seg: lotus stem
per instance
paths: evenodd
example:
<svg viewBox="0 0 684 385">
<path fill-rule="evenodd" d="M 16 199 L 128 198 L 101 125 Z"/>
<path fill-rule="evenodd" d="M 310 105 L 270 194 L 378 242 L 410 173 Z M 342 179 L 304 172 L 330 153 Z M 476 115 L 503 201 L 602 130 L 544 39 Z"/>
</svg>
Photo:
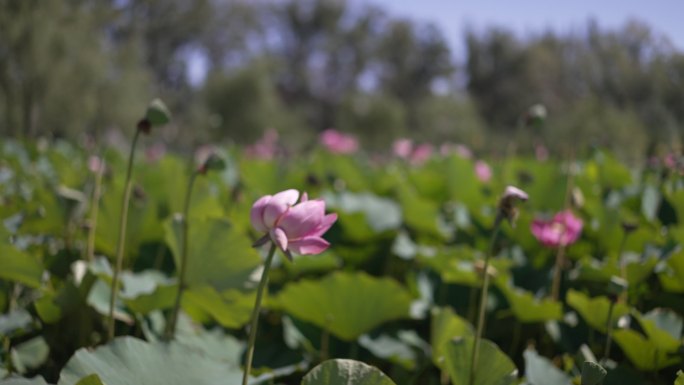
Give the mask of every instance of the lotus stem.
<svg viewBox="0 0 684 385">
<path fill-rule="evenodd" d="M 243 375 L 242 385 L 247 385 L 252 366 L 258 322 L 262 298 L 264 290 L 267 285 L 269 271 L 276 249 L 276 245 L 272 242 L 268 255 L 264 264 L 264 267 L 259 285 L 257 290 L 257 294 L 252 314 L 251 319 L 248 343 L 248 347 L 245 367 Z"/>
<path fill-rule="evenodd" d="M 628 282 L 627 271 L 627 262 L 622 256 L 626 243 L 628 237 L 630 233 L 629 231 L 623 229 L 623 236 L 619 248 L 617 257 L 618 259 L 618 263 L 620 267 L 620 274 L 622 279 Z M 628 299 L 628 291 L 626 290 L 620 294 L 619 299 L 618 299 L 620 303 L 626 303 Z"/>
<path fill-rule="evenodd" d="M 102 160 L 100 165 L 95 174 L 95 182 L 92 197 L 92 209 L 90 221 L 90 225 L 88 229 L 87 249 L 86 254 L 86 260 L 91 263 L 94 259 L 95 240 L 99 209 L 99 203 L 101 195 L 101 188 L 105 165 L 104 160 Z"/>
<path fill-rule="evenodd" d="M 119 226 L 119 233 L 116 254 L 116 265 L 113 273 L 108 320 L 108 340 L 113 339 L 115 323 L 114 314 L 114 310 L 118 293 L 119 285 L 119 275 L 122 268 L 126 234 L 127 220 L 129 204 L 132 188 L 132 181 L 131 179 L 135 153 L 135 149 L 141 130 L 137 129 L 134 135 L 129 156 L 128 164 L 125 182 L 124 193 L 122 200 L 122 205 Z"/>
<path fill-rule="evenodd" d="M 556 301 L 559 299 L 560 291 L 560 283 L 561 285 L 563 267 L 565 263 L 565 246 L 559 246 L 556 256 L 554 273 L 551 290 L 551 296 L 552 300 Z"/>
<path fill-rule="evenodd" d="M 489 279 L 488 269 L 490 260 L 493 253 L 497 237 L 500 230 L 501 220 L 501 216 L 497 216 L 492 234 L 489 251 L 485 256 L 483 275 L 483 284 L 480 299 L 479 314 L 475 338 L 473 344 L 473 353 L 471 358 L 470 373 L 470 385 L 475 385 L 475 371 L 477 364 L 479 354 L 480 342 L 482 336 L 485 323 L 486 311 L 486 302 L 488 293 Z"/>
<path fill-rule="evenodd" d="M 609 359 L 611 347 L 612 339 L 613 326 L 612 317 L 615 304 L 616 301 L 611 299 L 608 312 L 608 316 L 606 328 L 607 328 L 607 336 L 605 348 L 603 361 L 604 363 Z"/>
<path fill-rule="evenodd" d="M 182 295 L 187 286 L 186 281 L 188 250 L 189 216 L 189 210 L 193 188 L 197 175 L 199 175 L 198 171 L 193 171 L 189 178 L 181 221 L 182 229 L 182 239 L 179 274 L 179 286 L 174 306 L 167 329 L 167 339 L 174 339 L 178 319 L 178 315 L 181 304 Z"/>
</svg>

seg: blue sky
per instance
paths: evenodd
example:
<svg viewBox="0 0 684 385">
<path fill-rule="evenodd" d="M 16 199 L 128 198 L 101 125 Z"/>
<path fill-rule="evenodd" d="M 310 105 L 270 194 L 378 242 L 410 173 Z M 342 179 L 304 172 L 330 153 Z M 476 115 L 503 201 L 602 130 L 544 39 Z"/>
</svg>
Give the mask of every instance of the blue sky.
<svg viewBox="0 0 684 385">
<path fill-rule="evenodd" d="M 549 29 L 562 33 L 581 30 L 589 19 L 594 18 L 602 28 L 618 28 L 631 19 L 641 20 L 650 25 L 656 32 L 667 36 L 679 51 L 684 51 L 684 0 L 570 0 L 556 1 L 524 0 L 474 0 L 470 1 L 454 0 L 351 0 L 357 3 L 378 5 L 395 15 L 436 24 L 450 42 L 456 54 L 463 52 L 463 30 L 467 25 L 478 29 L 493 25 L 503 26 L 514 31 L 520 36 L 544 31 Z"/>
</svg>

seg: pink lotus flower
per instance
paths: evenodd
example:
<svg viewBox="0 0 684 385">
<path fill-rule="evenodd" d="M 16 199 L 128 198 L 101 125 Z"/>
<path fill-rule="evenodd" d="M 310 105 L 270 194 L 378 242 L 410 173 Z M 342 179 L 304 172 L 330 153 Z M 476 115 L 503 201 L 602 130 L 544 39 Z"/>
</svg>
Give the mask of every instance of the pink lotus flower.
<svg viewBox="0 0 684 385">
<path fill-rule="evenodd" d="M 412 152 L 413 148 L 413 142 L 409 139 L 405 138 L 401 138 L 394 141 L 393 146 L 393 151 L 394 155 L 400 158 L 405 159 L 409 158 Z"/>
<path fill-rule="evenodd" d="M 492 176 L 492 171 L 489 165 L 485 161 L 479 160 L 475 162 L 475 173 L 477 177 L 481 182 L 486 183 L 490 181 Z"/>
<path fill-rule="evenodd" d="M 145 149 L 145 157 L 147 162 L 154 163 L 158 161 L 163 158 L 166 153 L 166 146 L 162 143 L 158 142 L 153 144 Z"/>
<path fill-rule="evenodd" d="M 544 246 L 551 247 L 567 246 L 577 241 L 582 231 L 583 223 L 581 219 L 574 216 L 570 210 L 566 210 L 556 214 L 550 221 L 546 221 L 538 219 L 534 220 L 531 225 L 531 230 L 533 234 Z"/>
<path fill-rule="evenodd" d="M 263 134 L 262 138 L 252 145 L 247 147 L 245 150 L 246 155 L 255 158 L 266 160 L 272 160 L 275 156 L 277 152 L 278 147 L 277 143 L 279 137 L 277 132 L 273 129 L 269 129 Z"/>
<path fill-rule="evenodd" d="M 544 146 L 545 145 L 539 144 L 535 146 L 535 151 L 536 159 L 539 161 L 544 161 L 548 160 L 549 154 L 548 149 Z"/>
<path fill-rule="evenodd" d="M 348 154 L 356 152 L 359 146 L 358 141 L 354 136 L 340 132 L 334 129 L 327 129 L 321 133 L 319 138 L 320 142 L 326 149 L 332 153 L 341 154 Z"/>
<path fill-rule="evenodd" d="M 424 143 L 416 147 L 411 154 L 410 159 L 411 164 L 418 165 L 425 163 L 432 155 L 434 150 L 432 145 Z"/>
<path fill-rule="evenodd" d="M 91 172 L 96 173 L 103 171 L 104 166 L 104 162 L 100 157 L 93 155 L 91 155 L 88 160 L 88 168 Z"/>
<path fill-rule="evenodd" d="M 251 209 L 250 216 L 252 225 L 257 231 L 267 233 L 255 245 L 261 245 L 270 240 L 276 244 L 291 261 L 291 252 L 303 255 L 310 254 L 318 254 L 326 250 L 331 245 L 321 237 L 333 224 L 337 218 L 336 214 L 325 214 L 325 202 L 321 200 L 308 200 L 308 196 L 304 193 L 300 202 L 296 204 L 300 193 L 296 190 L 291 189 L 272 195 L 264 196 L 255 202 Z"/>
<path fill-rule="evenodd" d="M 461 144 L 457 144 L 456 146 L 455 144 L 455 150 L 456 154 L 462 158 L 467 159 L 471 159 L 473 155 L 471 150 L 465 145 Z"/>
</svg>

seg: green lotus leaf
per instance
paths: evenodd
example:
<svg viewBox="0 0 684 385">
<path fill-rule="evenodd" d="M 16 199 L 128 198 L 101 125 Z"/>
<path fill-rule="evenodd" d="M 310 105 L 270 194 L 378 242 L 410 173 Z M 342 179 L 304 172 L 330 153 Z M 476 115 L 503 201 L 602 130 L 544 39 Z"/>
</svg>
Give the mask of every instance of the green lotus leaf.
<svg viewBox="0 0 684 385">
<path fill-rule="evenodd" d="M 195 320 L 199 322 L 214 320 L 223 326 L 229 328 L 239 328 L 246 324 L 250 319 L 255 300 L 255 292 L 247 293 L 232 289 L 220 292 L 209 286 L 191 288 L 184 293 L 182 306 L 187 313 Z"/>
<path fill-rule="evenodd" d="M 122 337 L 93 350 L 85 348 L 78 350 L 68 362 L 60 374 L 58 385 L 74 385 L 85 377 L 96 373 L 106 385 L 153 384 L 181 385 L 198 384 L 239 383 L 242 377 L 241 369 L 221 361 L 216 360 L 194 351 L 179 343 L 150 343 L 131 337 Z"/>
<path fill-rule="evenodd" d="M 572 385 L 572 377 L 558 368 L 548 359 L 539 355 L 533 348 L 527 348 L 523 354 L 525 362 L 525 375 L 528 385 Z"/>
<path fill-rule="evenodd" d="M 186 282 L 189 287 L 209 285 L 221 292 L 228 289 L 245 289 L 250 282 L 250 276 L 261 263 L 261 259 L 249 240 L 224 219 L 214 218 L 192 218 L 189 227 L 188 242 L 188 258 L 186 270 Z M 169 220 L 165 224 L 166 241 L 173 254 L 176 266 L 180 266 L 181 225 L 179 221 Z"/>
<path fill-rule="evenodd" d="M 640 370 L 649 371 L 661 369 L 681 362 L 681 357 L 675 354 L 681 345 L 681 318 L 677 322 L 670 319 L 672 314 L 660 312 L 644 316 L 637 314 L 633 315 L 644 333 L 629 329 L 614 330 L 614 340 L 622 349 L 631 362 Z"/>
<path fill-rule="evenodd" d="M 105 385 L 97 374 L 93 374 L 83 378 L 76 383 L 76 385 Z"/>
<path fill-rule="evenodd" d="M 595 362 L 591 361 L 585 361 L 582 366 L 581 377 L 581 385 L 596 385 L 600 384 L 608 372 L 602 366 Z"/>
<path fill-rule="evenodd" d="M 501 351 L 496 344 L 488 340 L 482 339 L 480 342 L 480 348 L 478 361 L 475 370 L 475 380 L 473 385 L 508 385 L 517 382 L 517 369 L 515 365 L 508 356 Z M 469 336 L 455 339 L 446 344 L 445 353 L 445 367 L 449 374 L 453 385 L 466 385 L 470 384 L 471 369 L 471 358 L 473 354 L 474 337 Z"/>
<path fill-rule="evenodd" d="M 395 383 L 380 370 L 362 362 L 346 359 L 335 359 L 326 361 L 312 369 L 303 379 L 301 385 L 395 385 Z"/>
<path fill-rule="evenodd" d="M 591 327 L 606 334 L 608 322 L 608 316 L 610 305 L 610 300 L 603 296 L 591 298 L 584 294 L 571 288 L 567 293 L 566 299 L 568 304 L 576 310 Z M 621 303 L 616 303 L 612 312 L 611 322 L 615 323 L 622 316 L 629 313 L 629 307 Z"/>
<path fill-rule="evenodd" d="M 449 307 L 443 308 L 433 308 L 431 314 L 431 333 L 432 359 L 434 364 L 443 369 L 445 345 L 455 338 L 474 335 L 473 328 L 469 322 L 459 316 Z"/>
<path fill-rule="evenodd" d="M 407 290 L 390 278 L 376 278 L 360 272 L 356 273 L 337 272 L 317 281 L 311 280 L 304 280 L 287 285 L 273 302 L 275 306 L 283 309 L 288 313 L 302 320 L 310 322 L 329 331 L 336 336 L 347 341 L 352 341 L 384 322 L 408 317 L 412 299 Z"/>
<path fill-rule="evenodd" d="M 684 293 L 684 249 L 682 249 L 669 256 L 666 263 L 667 269 L 661 272 L 658 276 L 665 291 L 676 293 Z"/>
<path fill-rule="evenodd" d="M 31 255 L 17 249 L 11 244 L 0 243 L 0 270 L 0 279 L 21 283 L 30 287 L 37 288 L 41 287 L 41 278 L 43 271 L 43 267 L 39 261 Z"/>
<path fill-rule="evenodd" d="M 505 296 L 515 317 L 522 323 L 529 323 L 549 321 L 554 320 L 558 320 L 562 318 L 562 303 L 548 299 L 537 299 L 529 292 L 513 287 L 502 280 L 497 280 L 497 286 Z"/>
</svg>

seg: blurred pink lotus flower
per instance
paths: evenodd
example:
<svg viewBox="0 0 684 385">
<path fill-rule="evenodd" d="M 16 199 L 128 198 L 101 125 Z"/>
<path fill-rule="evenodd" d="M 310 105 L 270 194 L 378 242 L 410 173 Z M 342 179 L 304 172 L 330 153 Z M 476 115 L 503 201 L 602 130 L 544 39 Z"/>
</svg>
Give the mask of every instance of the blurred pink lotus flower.
<svg viewBox="0 0 684 385">
<path fill-rule="evenodd" d="M 400 158 L 404 159 L 408 159 L 412 153 L 413 147 L 413 143 L 411 139 L 405 138 L 401 138 L 394 141 L 393 146 L 393 151 L 394 155 Z"/>
<path fill-rule="evenodd" d="M 325 214 L 325 202 L 321 200 L 309 200 L 306 193 L 302 194 L 301 202 L 296 204 L 299 197 L 299 191 L 291 189 L 272 195 L 264 196 L 255 202 L 251 209 L 250 216 L 252 225 L 257 231 L 267 233 L 255 245 L 261 245 L 270 240 L 281 249 L 291 261 L 291 252 L 302 255 L 313 254 L 318 254 L 326 250 L 331 245 L 321 237 L 334 223 L 337 218 L 336 214 Z"/>
<path fill-rule="evenodd" d="M 320 134 L 319 139 L 320 143 L 329 151 L 332 153 L 341 154 L 350 154 L 355 152 L 358 150 L 359 146 L 358 140 L 353 136 L 348 134 L 343 133 L 334 129 L 327 129 Z"/>
<path fill-rule="evenodd" d="M 550 221 L 546 221 L 538 219 L 534 220 L 531 225 L 531 230 L 533 234 L 539 242 L 548 247 L 552 247 L 567 246 L 575 242 L 579 239 L 582 230 L 583 224 L 582 220 L 574 215 L 570 210 L 565 210 L 556 214 Z"/>
<path fill-rule="evenodd" d="M 481 182 L 486 183 L 490 181 L 492 176 L 492 171 L 490 167 L 486 162 L 482 160 L 475 161 L 475 173 L 477 177 Z"/>
<path fill-rule="evenodd" d="M 262 138 L 252 145 L 245 148 L 245 152 L 247 156 L 260 159 L 267 160 L 272 160 L 275 156 L 277 152 L 278 147 L 277 145 L 279 137 L 277 131 L 273 129 L 269 129 L 263 134 Z"/>
<path fill-rule="evenodd" d="M 535 146 L 535 155 L 537 160 L 542 162 L 548 160 L 549 154 L 548 150 L 544 145 L 540 144 L 539 144 Z"/>
<path fill-rule="evenodd" d="M 413 151 L 410 157 L 411 164 L 416 165 L 420 165 L 424 163 L 433 155 L 434 149 L 431 144 L 424 143 L 417 146 Z"/>
<path fill-rule="evenodd" d="M 466 146 L 462 144 L 459 144 L 455 145 L 455 153 L 462 158 L 467 159 L 471 159 L 473 155 L 471 149 Z"/>
<path fill-rule="evenodd" d="M 163 158 L 166 153 L 166 146 L 162 143 L 158 142 L 153 144 L 145 149 L 145 157 L 148 162 L 153 163 L 158 161 Z"/>
<path fill-rule="evenodd" d="M 91 155 L 88 160 L 88 169 L 92 172 L 97 174 L 98 173 L 102 171 L 103 171 L 104 165 L 104 161 L 99 157 L 95 155 Z"/>
<path fill-rule="evenodd" d="M 663 164 L 666 168 L 671 169 L 675 169 L 677 168 L 678 158 L 676 154 L 674 153 L 667 153 L 663 158 Z"/>
</svg>

